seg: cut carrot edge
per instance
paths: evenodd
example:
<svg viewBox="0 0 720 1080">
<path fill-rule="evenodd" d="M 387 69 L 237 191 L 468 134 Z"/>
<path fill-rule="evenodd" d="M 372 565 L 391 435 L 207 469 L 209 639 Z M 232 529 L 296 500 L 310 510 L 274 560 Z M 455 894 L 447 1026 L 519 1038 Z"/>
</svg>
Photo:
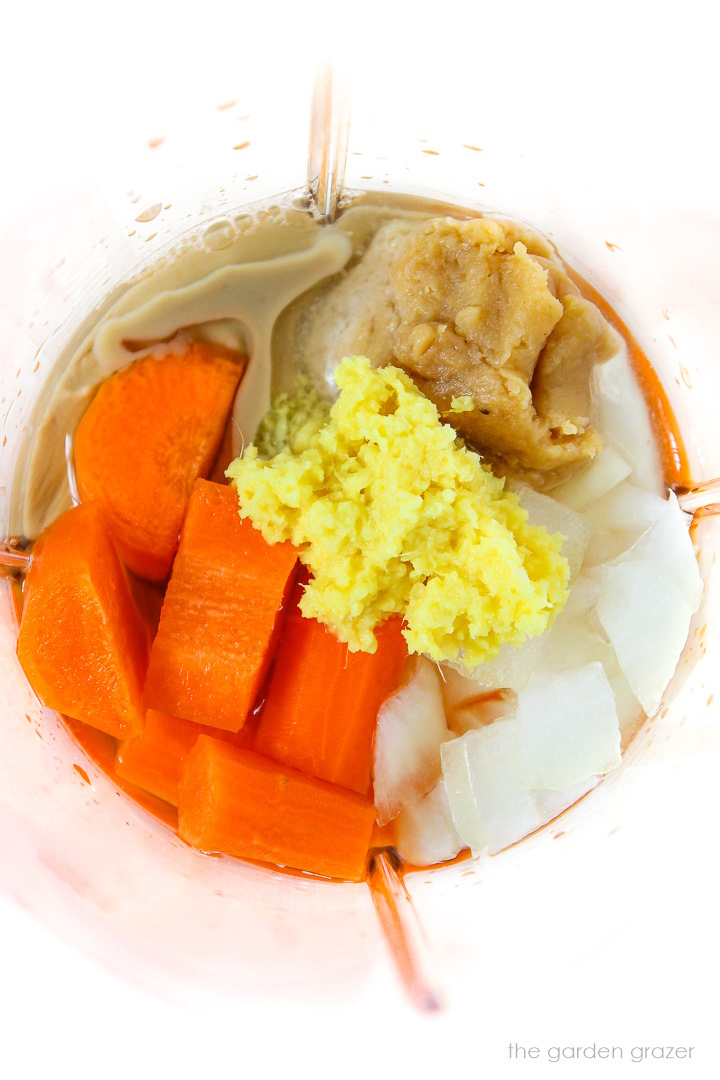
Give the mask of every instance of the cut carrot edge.
<svg viewBox="0 0 720 1080">
<path fill-rule="evenodd" d="M 107 530 L 104 511 L 97 503 L 73 508 L 56 520 L 35 544 L 32 563 L 25 582 L 23 611 L 18 640 L 18 657 L 32 687 L 46 706 L 116 737 L 139 733 L 145 721 L 141 690 L 147 664 L 148 630 L 135 605 L 127 578 Z"/>
<path fill-rule="evenodd" d="M 376 815 L 372 802 L 356 794 L 282 766 L 250 750 L 237 748 L 202 734 L 188 756 L 179 790 L 178 811 L 179 835 L 195 848 L 278 866 L 284 866 L 330 878 L 357 881 L 364 876 L 369 843 Z"/>
<path fill-rule="evenodd" d="M 249 521 L 240 518 L 235 490 L 198 479 L 195 484 L 160 619 L 158 632 L 152 646 L 145 689 L 146 706 L 167 714 L 228 731 L 241 729 L 260 691 L 276 647 L 296 569 L 297 553 L 290 544 L 269 545 Z"/>
<path fill-rule="evenodd" d="M 402 621 L 398 617 L 389 620 L 377 629 L 378 647 L 374 654 L 348 651 L 347 645 L 335 638 L 329 629 L 314 619 L 305 619 L 297 607 L 303 587 L 297 587 L 283 630 L 266 701 L 254 745 L 257 751 L 308 774 L 365 795 L 370 791 L 373 742 L 378 711 L 383 700 L 396 689 L 407 657 L 407 647 L 402 634 Z"/>
<path fill-rule="evenodd" d="M 185 760 L 201 734 L 212 735 L 238 747 L 250 747 L 254 734 L 254 725 L 248 723 L 237 733 L 225 732 L 179 718 L 148 709 L 143 730 L 140 734 L 124 740 L 118 746 L 114 767 L 117 774 L 126 781 L 175 806 L 178 804 L 178 790 Z"/>
</svg>

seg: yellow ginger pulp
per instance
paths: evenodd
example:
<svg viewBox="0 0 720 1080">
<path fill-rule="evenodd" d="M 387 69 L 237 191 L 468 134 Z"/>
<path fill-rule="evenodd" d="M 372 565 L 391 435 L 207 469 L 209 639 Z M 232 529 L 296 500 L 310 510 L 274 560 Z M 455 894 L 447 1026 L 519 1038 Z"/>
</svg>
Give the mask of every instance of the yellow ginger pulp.
<svg viewBox="0 0 720 1080">
<path fill-rule="evenodd" d="M 560 551 L 563 537 L 527 523 L 527 515 L 512 492 L 458 438 L 453 428 L 442 423 L 436 408 L 400 369 L 390 366 L 375 370 L 364 356 L 342 359 L 334 374 L 341 394 L 329 410 L 305 384 L 296 400 L 280 398 L 262 426 L 262 445 L 272 456 L 265 460 L 252 445 L 226 471 L 238 491 L 241 516 L 249 517 L 270 544 L 290 539 L 313 576 L 299 605 L 304 616 L 317 618 L 353 651 L 375 651 L 374 628 L 391 614 L 403 615 L 408 651 L 426 654 L 436 660 L 460 659 L 469 669 L 492 657 L 503 643 L 519 644 L 546 629 L 567 598 L 568 566 Z"/>
</svg>

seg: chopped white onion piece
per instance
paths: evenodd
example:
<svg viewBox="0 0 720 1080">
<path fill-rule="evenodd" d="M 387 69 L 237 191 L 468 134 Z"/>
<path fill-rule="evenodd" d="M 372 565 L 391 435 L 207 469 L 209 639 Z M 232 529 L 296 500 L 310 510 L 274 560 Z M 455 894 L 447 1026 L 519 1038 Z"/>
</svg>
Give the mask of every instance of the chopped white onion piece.
<svg viewBox="0 0 720 1080">
<path fill-rule="evenodd" d="M 442 780 L 417 802 L 404 808 L 395 820 L 396 847 L 402 859 L 417 866 L 427 866 L 453 859 L 466 845 L 460 837 L 454 825 L 445 785 Z"/>
<path fill-rule="evenodd" d="M 633 691 L 648 714 L 654 713 L 672 676 L 687 639 L 691 617 L 699 606 L 702 597 L 703 585 L 689 531 L 689 518 L 681 509 L 673 494 L 657 510 L 654 521 L 638 539 L 611 564 L 601 567 L 601 590 L 597 608 L 599 620 L 610 640 L 620 667 Z"/>
<path fill-rule="evenodd" d="M 594 367 L 591 380 L 592 400 L 592 416 L 595 427 L 602 433 L 605 443 L 613 446 L 632 467 L 631 478 L 634 484 L 659 494 L 662 489 L 662 473 L 658 451 L 646 402 L 627 355 L 628 351 L 624 348 L 611 359 Z"/>
<path fill-rule="evenodd" d="M 688 636 L 692 609 L 677 585 L 676 580 L 657 560 L 633 560 L 603 567 L 601 589 L 598 605 L 598 617 L 610 640 L 621 668 L 646 713 L 653 714 L 659 706 L 664 691 L 673 674 Z"/>
<path fill-rule="evenodd" d="M 572 668 L 581 667 L 593 661 L 605 662 L 606 657 L 613 658 L 613 653 L 602 633 L 601 627 L 597 621 L 595 611 L 600 588 L 600 576 L 582 573 L 572 585 L 566 604 L 542 639 L 543 646 L 540 661 L 535 670 L 547 674 L 558 674 Z"/>
<path fill-rule="evenodd" d="M 615 699 L 616 709 L 623 745 L 627 745 L 629 738 L 635 734 L 645 716 L 645 712 L 620 666 L 612 646 L 608 644 L 606 649 L 611 655 L 604 657 L 602 661 L 607 678 L 612 688 Z"/>
<path fill-rule="evenodd" d="M 461 738 L 444 744 L 441 750 L 443 777 L 455 826 L 460 836 L 476 856 L 485 850 L 495 853 L 524 837 L 543 824 L 532 794 L 520 786 L 517 770 L 519 735 L 517 720 L 501 720 L 485 728 L 469 732 Z"/>
<path fill-rule="evenodd" d="M 547 790 L 538 790 L 534 792 L 535 801 L 540 816 L 544 824 L 552 820 L 571 806 L 601 782 L 601 776 L 592 776 L 569 787 L 559 791 Z"/>
<path fill-rule="evenodd" d="M 593 460 L 552 491 L 552 496 L 578 512 L 582 512 L 606 495 L 630 475 L 631 467 L 614 447 L 606 445 Z"/>
<path fill-rule="evenodd" d="M 599 783 L 601 777 L 593 775 L 559 790 L 525 790 L 518 772 L 520 749 L 520 729 L 517 719 L 500 721 L 480 731 L 471 731 L 461 738 L 442 746 L 443 780 L 455 828 L 460 839 L 477 855 L 485 851 L 494 854 L 533 832 L 561 813 Z M 439 831 L 445 827 L 438 821 L 434 827 Z"/>
<path fill-rule="evenodd" d="M 651 526 L 665 513 L 667 504 L 666 499 L 624 481 L 603 498 L 584 512 L 596 529 L 586 552 L 584 563 L 585 568 L 614 559 L 633 544 Z"/>
<path fill-rule="evenodd" d="M 671 493 L 657 519 L 647 531 L 643 533 L 628 551 L 615 561 L 656 561 L 673 580 L 693 612 L 699 607 L 703 591 L 703 584 L 698 565 L 696 553 L 689 532 L 690 517 L 680 508 L 676 495 Z"/>
<path fill-rule="evenodd" d="M 531 525 L 544 526 L 550 534 L 561 533 L 564 537 L 561 553 L 568 560 L 571 582 L 577 576 L 593 532 L 593 526 L 585 516 L 556 499 L 539 493 L 527 484 L 516 482 L 508 483 L 508 488 L 517 492 L 521 506 L 528 511 L 528 520 Z"/>
<path fill-rule="evenodd" d="M 518 770 L 521 784 L 528 790 L 541 789 L 561 790 L 597 774 L 604 774 L 620 764 L 620 736 L 614 695 L 601 663 L 593 662 L 582 668 L 567 671 L 558 675 L 537 675 L 518 697 L 517 720 L 519 731 L 519 749 Z"/>
<path fill-rule="evenodd" d="M 614 650 L 608 641 L 597 616 L 596 606 L 600 590 L 601 577 L 599 570 L 581 574 L 571 588 L 567 603 L 550 630 L 544 635 L 541 662 L 537 670 L 545 674 L 559 674 L 573 668 L 581 667 L 596 661 L 602 664 L 614 694 L 618 721 L 622 737 L 635 730 L 644 715 L 643 709 L 619 666 Z"/>
<path fill-rule="evenodd" d="M 375 803 L 378 822 L 382 825 L 394 818 L 405 805 L 415 802 L 432 788 L 440 776 L 440 747 L 442 742 L 451 737 L 446 722 L 439 674 L 434 662 L 418 657 L 408 682 L 383 702 L 379 711 L 375 738 L 373 774 Z"/>
</svg>

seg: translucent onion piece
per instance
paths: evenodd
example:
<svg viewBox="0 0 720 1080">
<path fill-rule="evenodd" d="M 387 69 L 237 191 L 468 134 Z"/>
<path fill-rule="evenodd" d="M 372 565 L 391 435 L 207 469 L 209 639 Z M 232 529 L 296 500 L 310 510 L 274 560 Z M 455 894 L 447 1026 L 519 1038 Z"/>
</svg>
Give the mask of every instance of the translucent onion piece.
<svg viewBox="0 0 720 1080">
<path fill-rule="evenodd" d="M 396 847 L 402 859 L 417 866 L 427 866 L 447 861 L 453 858 L 466 846 L 455 828 L 444 782 L 442 780 L 417 802 L 404 808 L 395 820 Z"/>
<path fill-rule="evenodd" d="M 651 716 L 659 707 L 663 693 L 673 674 L 687 638 L 693 610 L 676 583 L 676 579 L 655 560 L 631 560 L 604 567 L 598 607 L 598 617 L 608 636 L 623 672 L 646 713 Z"/>
<path fill-rule="evenodd" d="M 699 606 L 703 591 L 703 583 L 700 574 L 695 550 L 689 532 L 690 517 L 682 511 L 675 495 L 671 493 L 658 517 L 648 530 L 642 534 L 629 550 L 618 558 L 617 562 L 623 561 L 655 560 L 673 580 L 694 613 Z"/>
<path fill-rule="evenodd" d="M 476 856 L 485 850 L 494 853 L 510 845 L 538 828 L 543 823 L 532 793 L 523 789 L 518 778 L 519 728 L 516 720 L 501 720 L 486 728 L 469 732 L 461 738 L 444 744 L 441 751 L 443 776 L 454 823 L 459 835 Z"/>
<path fill-rule="evenodd" d="M 442 748 L 443 780 L 454 825 L 460 839 L 476 855 L 486 852 L 494 854 L 523 838 L 556 817 L 599 783 L 600 777 L 596 775 L 558 791 L 544 790 L 527 791 L 523 788 L 517 768 L 520 749 L 520 730 L 516 720 L 503 720 L 481 731 L 471 731 L 461 738 L 446 744 Z M 438 797 L 437 819 L 433 826 L 439 833 L 443 827 L 440 817 L 441 800 Z"/>
<path fill-rule="evenodd" d="M 606 446 L 591 462 L 560 485 L 553 489 L 552 496 L 578 512 L 582 512 L 606 495 L 630 475 L 631 467 L 614 447 Z"/>
<path fill-rule="evenodd" d="M 628 360 L 627 353 L 625 348 L 609 361 L 594 366 L 591 382 L 593 423 L 603 436 L 605 444 L 613 446 L 632 467 L 631 480 L 638 486 L 660 494 L 662 489 L 662 473 L 658 451 L 647 406 L 637 379 Z"/>
<path fill-rule="evenodd" d="M 621 763 L 621 739 L 613 691 L 600 663 L 595 662 L 558 675 L 536 675 L 518 698 L 517 719 L 519 730 L 519 753 L 518 768 L 521 785 L 530 790 L 539 789 L 562 790 L 598 774 L 605 774 Z"/>
<path fill-rule="evenodd" d="M 539 790 L 534 793 L 537 808 L 544 824 L 552 820 L 562 813 L 600 783 L 602 778 L 598 776 L 593 776 L 560 791 L 546 790 Z"/>
<path fill-rule="evenodd" d="M 623 481 L 607 495 L 586 510 L 585 514 L 596 528 L 585 555 L 584 568 L 614 559 L 631 546 L 665 511 L 667 503 L 666 499 L 635 486 L 627 481 Z"/>
<path fill-rule="evenodd" d="M 382 704 L 379 712 L 375 738 L 373 775 L 377 820 L 382 825 L 394 818 L 405 805 L 415 802 L 432 788 L 440 777 L 440 747 L 442 742 L 451 737 L 446 722 L 438 668 L 433 662 L 419 657 L 408 682 Z"/>
</svg>

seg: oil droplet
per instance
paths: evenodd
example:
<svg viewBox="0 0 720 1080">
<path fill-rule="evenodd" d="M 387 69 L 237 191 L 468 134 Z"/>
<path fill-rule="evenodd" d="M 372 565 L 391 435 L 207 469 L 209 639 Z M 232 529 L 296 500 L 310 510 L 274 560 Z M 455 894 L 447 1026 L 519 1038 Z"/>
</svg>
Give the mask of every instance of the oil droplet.
<svg viewBox="0 0 720 1080">
<path fill-rule="evenodd" d="M 619 250 L 619 246 L 616 244 L 606 240 L 605 243 L 608 249 L 613 252 L 617 250 Z"/>
<path fill-rule="evenodd" d="M 149 207 L 138 215 L 135 220 L 142 223 L 151 221 L 157 217 L 162 210 L 162 203 L 159 202 Z"/>
<path fill-rule="evenodd" d="M 238 150 L 242 150 L 250 146 L 250 140 L 246 140 L 242 142 L 235 145 L 232 149 Z"/>
<path fill-rule="evenodd" d="M 209 226 L 204 232 L 203 237 L 204 242 L 207 247 L 212 250 L 221 250 L 229 246 L 232 242 L 234 238 L 234 231 L 232 223 L 227 220 L 221 220 Z"/>
<path fill-rule="evenodd" d="M 217 111 L 225 111 L 231 108 L 236 104 L 236 100 L 229 100 L 217 106 Z"/>
<path fill-rule="evenodd" d="M 157 136 L 152 138 L 148 142 L 148 148 L 156 148 L 164 143 L 164 136 Z"/>
<path fill-rule="evenodd" d="M 482 152 L 483 148 L 473 144 L 462 144 L 463 148 L 473 151 L 478 152 Z"/>
<path fill-rule="evenodd" d="M 435 150 L 429 149 L 423 149 L 422 152 L 423 153 L 429 156 L 439 156 L 439 152 Z"/>
<path fill-rule="evenodd" d="M 688 371 L 683 364 L 680 364 L 680 371 L 682 379 L 685 385 L 690 389 L 692 389 L 692 381 L 690 375 Z"/>
</svg>

